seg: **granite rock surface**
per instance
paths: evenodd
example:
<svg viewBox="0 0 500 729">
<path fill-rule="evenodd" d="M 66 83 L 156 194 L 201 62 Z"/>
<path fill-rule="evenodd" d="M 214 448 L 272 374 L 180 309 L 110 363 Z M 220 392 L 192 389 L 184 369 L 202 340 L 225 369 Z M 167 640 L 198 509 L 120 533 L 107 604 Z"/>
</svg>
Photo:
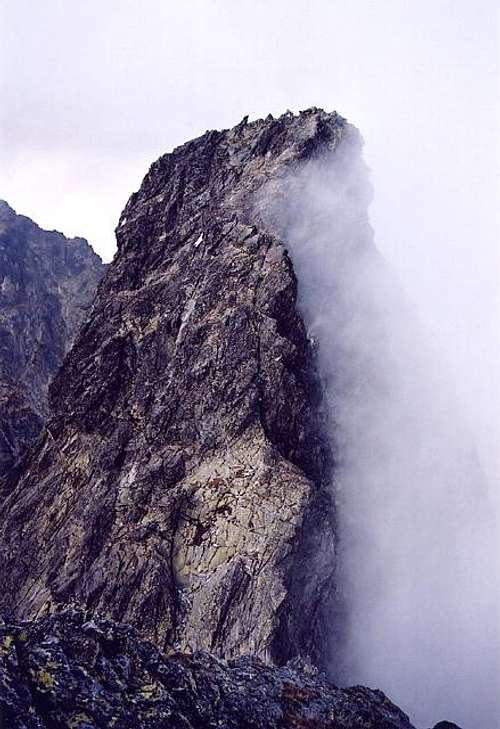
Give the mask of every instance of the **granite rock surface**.
<svg viewBox="0 0 500 729">
<path fill-rule="evenodd" d="M 323 437 L 321 390 L 315 366 L 315 354 L 297 307 L 297 280 L 280 231 L 265 223 L 266 203 L 258 194 L 270 182 L 279 188 L 294 165 L 331 151 L 356 132 L 338 114 L 315 110 L 241 124 L 230 130 L 207 133 L 158 159 L 126 206 L 117 229 L 118 252 L 98 290 L 92 312 L 50 388 L 51 417 L 34 450 L 9 477 L 0 516 L 1 608 L 23 618 L 34 618 L 73 601 L 133 625 L 159 646 L 209 650 L 228 658 L 249 653 L 281 663 L 298 655 L 321 664 L 328 652 L 334 589 L 336 537 L 330 448 Z"/>
<path fill-rule="evenodd" d="M 60 233 L 43 230 L 27 217 L 16 214 L 5 201 L 0 201 L 0 476 L 8 471 L 37 437 L 48 415 L 48 386 L 61 364 L 89 310 L 98 283 L 106 268 L 87 242 L 82 238 L 68 239 Z"/>
</svg>

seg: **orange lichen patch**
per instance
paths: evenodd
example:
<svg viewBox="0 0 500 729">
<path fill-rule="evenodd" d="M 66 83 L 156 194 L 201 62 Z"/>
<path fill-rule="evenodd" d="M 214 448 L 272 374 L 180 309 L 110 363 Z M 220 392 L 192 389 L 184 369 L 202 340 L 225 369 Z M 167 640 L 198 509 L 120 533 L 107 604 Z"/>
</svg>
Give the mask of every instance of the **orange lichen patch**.
<svg viewBox="0 0 500 729">
<path fill-rule="evenodd" d="M 207 485 L 216 488 L 218 488 L 226 485 L 226 481 L 221 478 L 217 477 L 212 479 L 207 482 Z"/>
<path fill-rule="evenodd" d="M 300 687 L 290 683 L 284 683 L 282 695 L 284 699 L 300 701 L 301 702 L 309 700 L 313 700 L 319 697 L 318 691 L 310 688 Z"/>
</svg>

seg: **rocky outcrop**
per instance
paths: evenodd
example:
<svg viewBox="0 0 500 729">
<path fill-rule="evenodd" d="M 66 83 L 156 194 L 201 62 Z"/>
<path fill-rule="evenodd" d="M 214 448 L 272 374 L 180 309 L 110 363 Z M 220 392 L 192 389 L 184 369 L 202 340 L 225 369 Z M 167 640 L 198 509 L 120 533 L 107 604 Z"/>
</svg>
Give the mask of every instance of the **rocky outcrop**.
<svg viewBox="0 0 500 729">
<path fill-rule="evenodd" d="M 104 267 L 100 259 L 84 239 L 68 239 L 56 231 L 44 231 L 28 218 L 16 214 L 4 201 L 0 201 L 0 476 L 9 469 L 38 435 L 48 414 L 48 386 L 59 367 L 89 309 L 97 285 L 104 272 Z"/>
<path fill-rule="evenodd" d="M 226 662 L 204 652 L 164 655 L 130 628 L 76 611 L 68 611 L 60 615 L 45 618 L 30 624 L 0 626 L 0 725 L 14 729 L 40 729 L 56 727 L 110 729 L 204 729 L 208 727 L 223 729 L 281 729 L 295 727 L 305 729 L 413 729 L 408 718 L 379 691 L 358 687 L 338 689 L 306 666 L 292 665 L 276 668 L 249 657 Z"/>
<path fill-rule="evenodd" d="M 329 450 L 322 437 L 321 399 L 313 349 L 296 306 L 297 281 L 279 230 L 266 223 L 266 204 L 258 194 L 271 180 L 277 187 L 293 166 L 335 148 L 356 133 L 337 115 L 315 110 L 241 124 L 229 131 L 210 132 L 158 159 L 126 206 L 117 229 L 118 252 L 98 292 L 92 313 L 50 389 L 51 418 L 41 440 L 9 481 L 10 496 L 3 503 L 0 565 L 2 609 L 30 619 L 73 601 L 130 623 L 161 647 L 204 648 L 230 659 L 246 652 L 281 663 L 300 655 L 320 663 L 328 652 L 335 562 L 335 530 Z"/>
</svg>

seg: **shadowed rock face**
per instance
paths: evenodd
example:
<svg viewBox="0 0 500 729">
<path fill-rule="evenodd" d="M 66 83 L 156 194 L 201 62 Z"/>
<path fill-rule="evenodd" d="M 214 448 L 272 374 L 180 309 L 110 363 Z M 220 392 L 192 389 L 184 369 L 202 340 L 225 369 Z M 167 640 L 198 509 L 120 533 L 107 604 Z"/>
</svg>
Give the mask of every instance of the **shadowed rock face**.
<svg viewBox="0 0 500 729">
<path fill-rule="evenodd" d="M 48 385 L 58 369 L 88 311 L 98 283 L 104 272 L 104 267 L 100 259 L 84 239 L 67 239 L 61 233 L 44 231 L 29 219 L 16 214 L 4 201 L 0 201 L 0 476 L 7 471 L 37 437 L 48 414 Z"/>
<path fill-rule="evenodd" d="M 249 657 L 226 662 L 206 653 L 162 655 L 153 645 L 141 639 L 138 633 L 128 627 L 79 612 L 68 611 L 30 624 L 0 626 L 0 725 L 14 729 L 41 729 L 53 727 L 139 729 L 205 729 L 210 726 L 225 729 L 282 729 L 294 727 L 304 729 L 413 729 L 407 717 L 380 692 L 362 687 L 338 689 L 321 677 L 297 664 L 276 668 Z"/>
<path fill-rule="evenodd" d="M 296 163 L 333 150 L 355 131 L 336 115 L 313 109 L 296 117 L 269 118 L 221 132 L 210 132 L 158 159 L 126 206 L 117 228 L 118 252 L 98 292 L 93 311 L 50 389 L 51 420 L 34 450 L 10 479 L 10 495 L 3 504 L 0 573 L 3 579 L 0 608 L 29 619 L 74 601 L 132 624 L 158 645 L 208 649 L 227 658 L 249 652 L 281 663 L 294 656 L 308 656 L 320 663 L 328 648 L 335 562 L 335 530 L 329 452 L 322 439 L 321 400 L 313 355 L 296 303 L 296 279 L 283 242 L 265 220 L 258 193 L 271 179 L 276 187 Z"/>
</svg>

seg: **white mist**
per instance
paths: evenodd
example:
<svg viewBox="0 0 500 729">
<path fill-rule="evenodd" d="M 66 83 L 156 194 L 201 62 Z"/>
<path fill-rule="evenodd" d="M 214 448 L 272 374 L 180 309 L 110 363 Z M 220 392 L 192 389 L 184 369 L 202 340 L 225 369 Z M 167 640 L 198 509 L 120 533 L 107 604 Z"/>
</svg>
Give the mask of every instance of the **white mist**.
<svg viewBox="0 0 500 729">
<path fill-rule="evenodd" d="M 359 136 L 349 127 L 338 150 L 327 158 L 308 162 L 287 180 L 286 190 L 273 205 L 272 224 L 282 232 L 292 256 L 299 283 L 299 303 L 312 338 L 318 342 L 318 364 L 324 387 L 336 460 L 335 481 L 341 547 L 338 570 L 339 610 L 332 618 L 332 629 L 338 636 L 331 670 L 337 681 L 347 684 L 358 683 L 381 688 L 408 713 L 417 726 L 427 728 L 443 718 L 469 729 L 494 728 L 499 718 L 498 685 L 500 651 L 498 586 L 499 568 L 495 501 L 477 454 L 474 429 L 460 406 L 450 367 L 440 346 L 435 347 L 387 263 L 375 249 L 367 212 L 371 197 L 367 168 L 361 161 Z M 401 230 L 401 246 L 404 242 L 404 225 Z"/>
</svg>

